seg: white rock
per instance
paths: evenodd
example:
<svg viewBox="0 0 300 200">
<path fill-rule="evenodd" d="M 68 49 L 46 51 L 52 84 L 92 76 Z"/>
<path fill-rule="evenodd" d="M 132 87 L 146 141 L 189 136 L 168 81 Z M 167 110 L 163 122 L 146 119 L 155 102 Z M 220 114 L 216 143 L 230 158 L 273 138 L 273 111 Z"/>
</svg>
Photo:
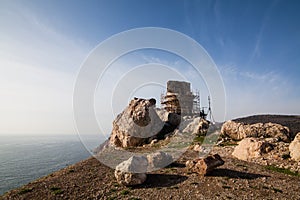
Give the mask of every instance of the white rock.
<svg viewBox="0 0 300 200">
<path fill-rule="evenodd" d="M 174 126 L 178 126 L 180 124 L 181 120 L 181 116 L 175 113 L 171 113 L 165 110 L 166 109 L 161 109 L 157 108 L 155 109 L 157 113 L 157 114 L 163 122 L 167 122 L 172 125 Z"/>
<path fill-rule="evenodd" d="M 116 178 L 119 184 L 125 185 L 128 186 L 141 184 L 145 181 L 147 177 L 145 172 L 147 171 L 148 162 L 146 157 L 142 156 L 132 156 L 132 157 L 116 166 L 115 175 Z"/>
<path fill-rule="evenodd" d="M 209 122 L 199 117 L 194 117 L 196 118 L 187 119 L 183 120 L 180 124 L 179 127 L 179 131 L 183 133 L 189 133 L 197 135 L 204 135 L 206 134 L 209 127 Z"/>
<path fill-rule="evenodd" d="M 141 184 L 145 182 L 147 178 L 147 175 L 144 173 L 134 173 L 124 172 L 117 170 L 115 170 L 115 176 L 117 180 L 118 183 L 126 186 L 130 186 L 137 185 Z"/>
<path fill-rule="evenodd" d="M 173 162 L 173 160 L 172 156 L 167 153 L 159 151 L 160 152 L 157 152 L 150 154 L 147 155 L 148 165 L 148 171 L 152 171 L 156 169 L 162 168 L 167 166 Z"/>
<path fill-rule="evenodd" d="M 202 149 L 201 145 L 197 144 L 193 147 L 193 150 L 198 152 L 202 151 Z"/>
<path fill-rule="evenodd" d="M 116 166 L 116 170 L 123 171 L 121 172 L 139 173 L 145 173 L 147 171 L 148 161 L 146 157 L 144 156 L 133 156 L 128 159 L 129 160 L 124 161 L 118 165 Z"/>
<path fill-rule="evenodd" d="M 296 161 L 300 161 L 300 132 L 298 133 L 297 134 L 294 139 L 289 146 L 290 155 L 292 159 Z"/>
<path fill-rule="evenodd" d="M 238 146 L 236 146 L 232 154 L 235 157 L 241 160 L 247 161 L 253 158 L 257 158 L 261 156 L 263 153 L 267 153 L 268 152 L 272 149 L 272 145 L 264 140 L 256 138 L 246 138 L 239 142 Z"/>
</svg>

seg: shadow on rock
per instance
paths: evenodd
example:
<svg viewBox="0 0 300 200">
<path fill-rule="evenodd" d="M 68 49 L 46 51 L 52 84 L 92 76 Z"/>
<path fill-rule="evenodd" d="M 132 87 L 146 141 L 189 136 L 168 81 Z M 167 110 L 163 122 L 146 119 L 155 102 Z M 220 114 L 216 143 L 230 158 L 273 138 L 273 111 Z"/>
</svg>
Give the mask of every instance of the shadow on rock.
<svg viewBox="0 0 300 200">
<path fill-rule="evenodd" d="M 270 176 L 259 174 L 250 173 L 244 172 L 228 169 L 224 169 L 220 168 L 218 169 L 213 169 L 215 170 L 210 173 L 206 175 L 208 176 L 215 177 L 226 177 L 231 178 L 248 179 L 255 179 L 263 177 L 268 177 Z"/>
<path fill-rule="evenodd" d="M 174 168 L 172 167 L 181 168 L 185 168 L 186 166 L 187 165 L 178 162 L 174 162 L 169 165 L 164 168 Z"/>
<path fill-rule="evenodd" d="M 188 179 L 188 177 L 179 175 L 171 174 L 147 174 L 147 179 L 144 183 L 143 185 L 139 185 L 134 187 L 135 188 L 149 188 L 166 187 L 170 187 L 183 182 Z"/>
</svg>

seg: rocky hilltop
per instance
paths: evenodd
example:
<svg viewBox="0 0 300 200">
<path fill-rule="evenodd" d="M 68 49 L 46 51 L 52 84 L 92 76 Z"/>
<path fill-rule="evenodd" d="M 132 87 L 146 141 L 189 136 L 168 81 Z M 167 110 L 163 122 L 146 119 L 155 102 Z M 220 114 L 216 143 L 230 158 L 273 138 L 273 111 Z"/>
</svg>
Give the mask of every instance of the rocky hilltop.
<svg viewBox="0 0 300 200">
<path fill-rule="evenodd" d="M 215 124 L 197 116 L 183 116 L 178 113 L 155 108 L 156 101 L 152 99 L 143 99 L 135 98 L 129 104 L 116 118 L 113 123 L 113 128 L 110 138 L 97 149 L 95 156 L 32 182 L 20 188 L 10 191 L 3 195 L 0 199 L 299 199 L 300 193 L 300 134 L 297 128 L 300 122 L 300 118 L 296 116 L 274 116 L 270 115 L 254 116 L 228 121 L 223 124 Z"/>
</svg>

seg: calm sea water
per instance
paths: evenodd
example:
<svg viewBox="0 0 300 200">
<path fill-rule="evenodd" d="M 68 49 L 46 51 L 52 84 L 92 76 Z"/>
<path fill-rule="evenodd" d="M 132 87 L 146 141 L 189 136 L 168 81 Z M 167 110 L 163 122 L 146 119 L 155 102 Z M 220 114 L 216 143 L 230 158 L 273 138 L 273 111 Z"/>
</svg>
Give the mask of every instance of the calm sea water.
<svg viewBox="0 0 300 200">
<path fill-rule="evenodd" d="M 11 189 L 18 187 L 36 179 L 75 163 L 91 156 L 91 150 L 98 146 L 98 145 L 105 140 L 95 136 L 88 136 L 84 137 L 84 143 L 88 149 L 86 149 L 77 135 L 60 135 L 58 136 L 0 136 L 0 195 Z"/>
</svg>

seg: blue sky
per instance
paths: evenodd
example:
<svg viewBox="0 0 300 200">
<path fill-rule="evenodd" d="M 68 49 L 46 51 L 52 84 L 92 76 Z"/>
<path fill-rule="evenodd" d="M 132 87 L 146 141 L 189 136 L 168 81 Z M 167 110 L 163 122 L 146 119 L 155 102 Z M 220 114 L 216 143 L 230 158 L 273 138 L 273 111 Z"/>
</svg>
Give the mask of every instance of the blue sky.
<svg viewBox="0 0 300 200">
<path fill-rule="evenodd" d="M 0 133 L 75 133 L 72 109 L 72 95 L 74 83 L 81 64 L 93 48 L 112 35 L 134 28 L 147 27 L 160 27 L 172 29 L 184 33 L 202 45 L 217 65 L 223 79 L 226 92 L 226 119 L 261 113 L 300 114 L 300 89 L 299 85 L 300 63 L 300 2 L 295 0 L 261 1 L 256 0 L 246 1 L 195 1 L 191 0 L 183 1 L 128 0 L 108 1 L 67 1 L 40 0 L 20 1 L 0 1 L 0 83 L 1 87 L 0 122 Z M 164 63 L 168 63 L 168 58 L 158 54 L 150 54 L 151 58 L 156 57 Z"/>
</svg>

